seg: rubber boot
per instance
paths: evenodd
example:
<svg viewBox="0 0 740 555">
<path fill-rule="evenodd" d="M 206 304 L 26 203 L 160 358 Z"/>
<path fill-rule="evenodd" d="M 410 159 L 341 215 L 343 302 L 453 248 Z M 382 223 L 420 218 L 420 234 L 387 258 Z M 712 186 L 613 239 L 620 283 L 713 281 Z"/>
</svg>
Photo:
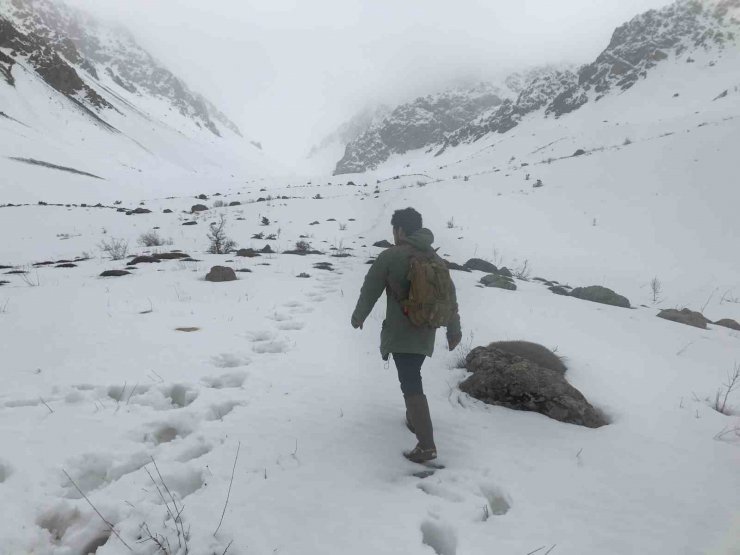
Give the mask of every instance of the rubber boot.
<svg viewBox="0 0 740 555">
<path fill-rule="evenodd" d="M 433 435 L 433 428 L 426 396 L 422 394 L 406 397 L 406 403 L 411 423 L 414 427 L 418 442 L 415 448 L 410 451 L 404 452 L 404 456 L 412 462 L 421 463 L 436 459 L 437 453 Z"/>
</svg>

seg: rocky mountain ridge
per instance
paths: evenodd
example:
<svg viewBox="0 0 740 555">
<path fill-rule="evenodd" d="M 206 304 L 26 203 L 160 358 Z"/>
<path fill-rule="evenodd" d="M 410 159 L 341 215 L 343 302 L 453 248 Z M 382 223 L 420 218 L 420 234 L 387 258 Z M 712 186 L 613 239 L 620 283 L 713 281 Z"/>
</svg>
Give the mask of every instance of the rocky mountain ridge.
<svg viewBox="0 0 740 555">
<path fill-rule="evenodd" d="M 106 111 L 116 109 L 106 97 L 110 95 L 154 98 L 177 110 L 181 116 L 220 138 L 225 129 L 241 137 L 240 129 L 205 98 L 189 89 L 187 85 L 140 47 L 126 31 L 108 29 L 82 12 L 52 0 L 0 0 L 0 77 L 10 86 L 14 85 L 14 66 L 21 65 L 34 71 L 50 86 L 72 100 L 95 116 L 103 118 Z"/>
<path fill-rule="evenodd" d="M 608 45 L 595 60 L 575 71 L 559 68 L 510 76 L 505 82 L 516 94 L 482 110 L 467 121 L 447 120 L 448 126 L 439 124 L 445 117 L 437 113 L 432 120 L 423 112 L 412 109 L 415 104 L 401 106 L 392 112 L 393 117 L 371 128 L 347 145 L 345 155 L 337 164 L 335 174 L 361 172 L 376 168 L 392 154 L 424 147 L 432 149 L 438 154 L 461 143 L 475 141 L 490 133 L 505 133 L 517 126 L 523 117 L 541 110 L 544 117 L 559 117 L 578 109 L 589 102 L 595 102 L 607 95 L 625 91 L 634 86 L 662 61 L 672 57 L 693 64 L 691 53 L 699 49 L 723 49 L 729 44 L 734 44 L 740 34 L 740 0 L 677 0 L 673 4 L 638 15 L 615 30 Z M 424 133 L 411 133 L 417 141 L 398 141 L 398 130 L 414 130 L 422 128 Z"/>
<path fill-rule="evenodd" d="M 481 114 L 501 104 L 506 93 L 500 88 L 490 83 L 482 83 L 472 88 L 458 88 L 419 98 L 398 106 L 379 122 L 372 125 L 354 140 L 347 144 L 343 158 L 336 164 L 335 175 L 347 173 L 361 172 L 376 167 L 390 156 L 438 143 L 443 140 L 446 134 L 473 120 Z"/>
</svg>

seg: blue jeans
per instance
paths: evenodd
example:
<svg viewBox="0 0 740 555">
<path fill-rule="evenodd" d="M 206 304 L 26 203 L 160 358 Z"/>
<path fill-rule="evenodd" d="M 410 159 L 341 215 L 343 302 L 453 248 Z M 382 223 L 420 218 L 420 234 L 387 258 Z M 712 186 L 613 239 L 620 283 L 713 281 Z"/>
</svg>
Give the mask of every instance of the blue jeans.
<svg viewBox="0 0 740 555">
<path fill-rule="evenodd" d="M 404 397 L 416 395 L 423 395 L 423 391 L 421 373 L 421 367 L 426 357 L 422 354 L 402 353 L 393 353 L 393 358 L 397 369 L 400 384 Z"/>
</svg>

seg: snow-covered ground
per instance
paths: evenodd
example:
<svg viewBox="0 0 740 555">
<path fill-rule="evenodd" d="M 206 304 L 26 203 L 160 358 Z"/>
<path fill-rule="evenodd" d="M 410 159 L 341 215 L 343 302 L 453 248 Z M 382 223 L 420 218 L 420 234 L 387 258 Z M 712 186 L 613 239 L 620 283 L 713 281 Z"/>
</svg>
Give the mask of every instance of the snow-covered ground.
<svg viewBox="0 0 740 555">
<path fill-rule="evenodd" d="M 736 152 L 740 139 L 739 57 L 728 54 L 711 67 L 702 58 L 690 67 L 668 62 L 628 93 L 607 97 L 557 121 L 534 115 L 509 134 L 492 136 L 435 157 L 413 152 L 371 174 L 253 179 L 239 175 L 182 179 L 153 161 L 153 174 L 129 182 L 123 172 L 103 181 L 0 159 L 2 203 L 30 204 L 0 207 L 0 264 L 29 270 L 25 275 L 0 273 L 0 330 L 3 388 L 0 397 L 0 554 L 158 553 L 146 533 L 169 539 L 169 551 L 182 554 L 171 512 L 179 511 L 192 554 L 488 554 L 493 553 L 740 554 L 740 436 L 740 391 L 730 397 L 731 415 L 717 413 L 710 403 L 740 357 L 740 332 L 710 324 L 705 331 L 656 318 L 659 308 L 690 307 L 711 319 L 740 318 L 739 205 Z M 446 352 L 442 334 L 423 372 L 443 468 L 426 477 L 400 454 L 415 441 L 403 425 L 403 403 L 393 366 L 386 368 L 378 354 L 382 302 L 359 333 L 348 323 L 375 241 L 390 238 L 391 213 L 415 205 L 436 235 L 440 253 L 461 264 L 474 255 L 514 269 L 528 261 L 532 275 L 578 285 L 605 285 L 628 297 L 636 309 L 624 309 L 558 296 L 536 281 L 517 281 L 517 292 L 477 287 L 481 273 L 454 272 L 465 338 L 459 352 Z M 504 338 L 540 342 L 568 358 L 567 379 L 611 419 L 607 427 L 588 429 L 477 402 L 456 389 L 466 373 L 454 364 L 464 349 Z M 179 249 L 198 261 L 143 264 L 123 277 L 99 278 L 102 271 L 126 266 L 101 254 L 100 242 L 127 239 L 132 254 Z M 222 213 L 239 248 L 271 245 L 278 253 L 250 259 L 206 254 L 208 228 Z M 205 273 L 217 263 L 245 270 L 234 283 L 206 283 Z M 138 236 L 155 228 L 173 244 L 150 250 L 136 245 Z M 303 257 L 282 253 L 303 236 L 325 254 Z M 190 216 L 194 193 L 208 193 L 208 211 Z M 109 206 L 118 198 L 127 209 L 142 205 L 152 213 L 127 216 Z M 30 265 L 41 262 L 83 258 L 74 268 Z M 657 276 L 664 290 L 655 302 L 648 283 Z M 94 159 L 83 171 L 105 171 L 104 159 Z M 273 241 L 249 239 L 257 232 L 278 235 Z M 241 201 L 241 206 L 213 208 L 215 201 Z M 38 201 L 80 204 L 89 206 L 37 206 Z M 334 272 L 313 267 L 317 262 L 331 262 Z M 26 136 L 17 149 L 30 148 L 35 138 Z M 111 536 L 104 517 L 121 537 Z"/>
<path fill-rule="evenodd" d="M 5 385 L 0 402 L 0 489 L 9 509 L 1 523 L 2 553 L 83 554 L 108 538 L 107 527 L 65 476 L 65 470 L 135 553 L 156 553 L 154 543 L 137 543 L 143 524 L 178 543 L 172 522 L 147 470 L 159 481 L 153 459 L 181 509 L 192 553 L 235 553 L 492 553 L 528 553 L 542 547 L 565 553 L 736 553 L 740 544 L 738 506 L 740 452 L 732 434 L 719 442 L 714 435 L 739 420 L 713 411 L 708 402 L 740 356 L 740 333 L 717 326 L 703 331 L 658 319 L 644 283 L 653 273 L 632 260 L 654 256 L 649 242 L 635 242 L 637 254 L 615 249 L 616 262 L 602 256 L 610 212 L 604 208 L 595 228 L 567 213 L 556 230 L 531 220 L 539 205 L 565 206 L 553 173 L 543 177 L 548 185 L 524 196 L 497 175 L 416 186 L 417 176 L 384 182 L 376 199 L 372 187 L 298 183 L 261 192 L 253 185 L 207 200 L 242 201 L 242 206 L 213 209 L 194 218 L 186 214 L 195 198 L 147 200 L 151 214 L 127 216 L 107 208 L 33 206 L 1 208 L 0 233 L 4 238 L 0 264 L 15 265 L 94 254 L 75 268 L 40 267 L 29 272 L 30 287 L 16 274 L 0 290 Z M 542 284 L 521 281 L 517 292 L 475 287 L 482 274 L 455 272 L 467 345 L 522 337 L 552 347 L 568 358 L 568 379 L 613 421 L 597 431 L 560 423 L 540 415 L 484 406 L 456 390 L 465 371 L 452 368 L 459 353 L 446 353 L 440 333 L 436 355 L 424 368 L 443 469 L 424 479 L 414 475 L 422 469 L 399 456 L 414 440 L 403 425 L 403 404 L 393 367 L 385 368 L 376 349 L 383 307 L 379 305 L 360 334 L 348 322 L 375 241 L 388 237 L 391 210 L 409 205 L 421 207 L 442 251 L 460 263 L 475 251 L 489 257 L 501 234 L 529 236 L 531 252 L 516 252 L 503 240 L 500 257 L 526 257 L 545 278 L 578 277 L 583 286 L 599 271 L 640 309 L 626 310 L 553 295 Z M 134 246 L 138 235 L 155 227 L 174 244 L 157 250 L 180 249 L 200 261 L 141 264 L 130 276 L 99 278 L 100 271 L 125 267 L 102 257 L 96 245 L 112 237 L 127 239 L 136 255 L 149 250 Z M 292 246 L 302 233 L 327 255 L 303 257 L 280 253 L 251 259 L 205 254 L 207 223 L 225 213 L 228 232 L 242 247 L 264 247 L 251 233 L 280 233 L 272 245 L 278 252 Z M 694 266 L 739 286 L 720 261 L 701 256 L 664 280 L 668 307 L 705 286 Z M 216 263 L 252 270 L 231 283 L 205 283 L 204 274 Z M 705 311 L 712 319 L 740 317 L 740 305 L 716 298 Z M 553 235 L 570 231 L 580 241 L 558 257 L 549 251 Z M 620 149 L 579 159 L 584 166 L 597 157 L 628 157 L 637 149 Z M 129 552 L 115 536 L 98 549 L 99 554 Z M 234 479 L 223 523 L 215 535 L 234 469 Z M 733 239 L 726 234 L 713 239 L 729 254 Z M 267 193 L 294 199 L 250 203 Z M 332 248 L 351 248 L 349 258 L 331 258 Z M 312 268 L 323 260 L 334 264 L 334 272 Z M 631 195 L 653 196 L 646 188 L 635 187 Z M 511 221 L 524 221 L 518 234 L 508 228 Z M 445 221 L 453 215 L 460 226 L 449 230 Z M 601 266 L 588 269 L 589 255 Z M 572 193 L 583 200 L 585 186 Z"/>
</svg>

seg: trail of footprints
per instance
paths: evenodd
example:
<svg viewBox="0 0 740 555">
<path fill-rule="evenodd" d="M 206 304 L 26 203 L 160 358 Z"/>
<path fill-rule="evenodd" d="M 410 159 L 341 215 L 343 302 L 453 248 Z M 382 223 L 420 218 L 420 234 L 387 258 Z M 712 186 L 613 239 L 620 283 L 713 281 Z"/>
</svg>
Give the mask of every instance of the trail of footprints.
<svg viewBox="0 0 740 555">
<path fill-rule="evenodd" d="M 224 392 L 241 389 L 247 378 L 247 372 L 238 369 L 252 363 L 250 356 L 234 353 L 223 353 L 210 357 L 212 367 L 228 371 L 219 375 L 203 377 L 198 385 L 156 383 L 131 386 L 115 385 L 106 387 L 84 384 L 73 386 L 64 396 L 53 400 L 71 404 L 94 403 L 95 411 L 117 411 L 123 407 L 136 410 L 149 410 L 166 415 L 127 433 L 129 439 L 142 444 L 142 449 L 126 455 L 92 452 L 66 461 L 63 466 L 78 486 L 74 486 L 63 474 L 59 478 L 57 495 L 60 501 L 37 515 L 36 524 L 47 531 L 54 546 L 64 547 L 66 534 L 77 538 L 87 533 L 85 552 L 93 552 L 109 539 L 110 531 L 89 526 L 91 515 L 84 514 L 67 501 L 83 499 L 79 489 L 90 496 L 152 463 L 152 457 L 159 461 L 165 482 L 180 502 L 203 487 L 206 483 L 203 466 L 195 461 L 213 450 L 214 444 L 197 432 L 203 422 L 219 422 L 246 402 L 234 398 L 213 402 L 205 408 L 189 409 L 198 398 L 203 388 Z M 298 301 L 288 301 L 278 310 L 267 315 L 279 332 L 291 332 L 303 329 L 304 325 L 295 315 L 310 314 L 314 309 Z M 286 353 L 292 347 L 289 339 L 270 329 L 248 333 L 254 354 L 263 355 Z M 41 399 L 4 401 L 4 407 L 28 407 L 43 404 Z M 12 475 L 12 468 L 0 459 L 0 483 Z M 327 285 L 320 286 L 323 293 L 335 292 L 330 278 Z M 309 295 L 309 299 L 319 303 L 323 295 Z"/>
<path fill-rule="evenodd" d="M 511 498 L 503 489 L 489 482 L 479 483 L 478 477 L 467 477 L 463 474 L 458 475 L 438 471 L 444 468 L 416 472 L 413 476 L 421 479 L 415 486 L 420 490 L 435 499 L 434 505 L 428 512 L 428 516 L 422 523 L 420 529 L 423 543 L 433 549 L 437 555 L 456 555 L 458 546 L 458 535 L 455 527 L 447 520 L 440 516 L 440 512 L 463 514 L 468 521 L 484 523 L 491 518 L 499 518 L 507 514 L 512 506 Z M 444 510 L 453 508 L 458 510 Z"/>
</svg>

